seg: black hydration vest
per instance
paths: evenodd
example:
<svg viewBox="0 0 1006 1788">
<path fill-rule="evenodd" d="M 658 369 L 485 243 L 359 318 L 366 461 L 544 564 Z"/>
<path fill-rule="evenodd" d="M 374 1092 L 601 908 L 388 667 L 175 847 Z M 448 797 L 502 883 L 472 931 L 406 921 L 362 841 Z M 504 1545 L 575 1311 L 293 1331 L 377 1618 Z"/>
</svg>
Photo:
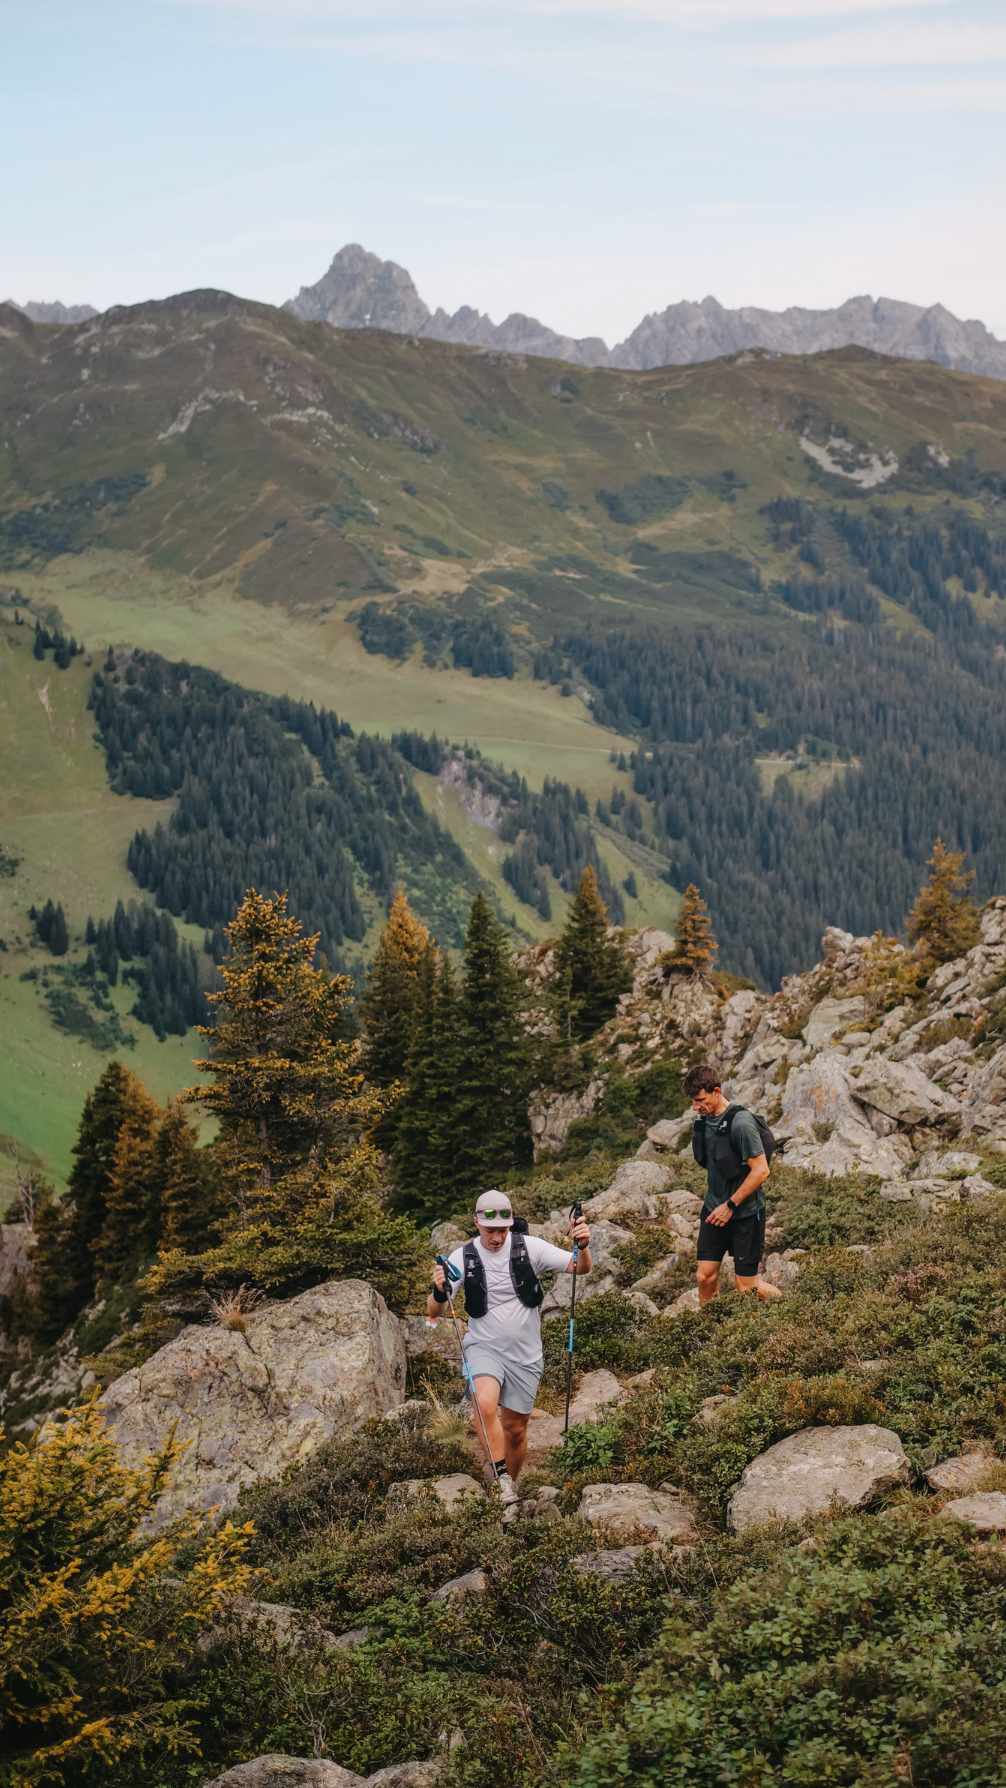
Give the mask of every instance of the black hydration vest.
<svg viewBox="0 0 1006 1788">
<path fill-rule="evenodd" d="M 721 1115 L 715 1137 L 713 1152 L 715 1163 L 726 1181 L 742 1179 L 747 1171 L 747 1164 L 734 1149 L 731 1128 L 733 1117 L 747 1108 L 733 1103 Z M 708 1167 L 705 1117 L 699 1116 L 694 1123 L 692 1145 L 694 1159 L 703 1169 Z M 769 1127 L 761 1117 L 753 1113 L 749 1113 L 754 1119 L 760 1134 L 766 1159 L 770 1162 L 775 1148 L 775 1139 Z"/>
<path fill-rule="evenodd" d="M 524 1237 L 527 1230 L 526 1220 L 518 1218 L 513 1221 L 509 1267 L 511 1280 L 516 1296 L 525 1307 L 532 1309 L 540 1307 L 544 1298 L 544 1292 L 531 1263 Z M 486 1279 L 483 1262 L 475 1242 L 470 1240 L 463 1249 L 463 1285 L 466 1311 L 469 1317 L 478 1319 L 486 1315 L 488 1305 Z"/>
</svg>

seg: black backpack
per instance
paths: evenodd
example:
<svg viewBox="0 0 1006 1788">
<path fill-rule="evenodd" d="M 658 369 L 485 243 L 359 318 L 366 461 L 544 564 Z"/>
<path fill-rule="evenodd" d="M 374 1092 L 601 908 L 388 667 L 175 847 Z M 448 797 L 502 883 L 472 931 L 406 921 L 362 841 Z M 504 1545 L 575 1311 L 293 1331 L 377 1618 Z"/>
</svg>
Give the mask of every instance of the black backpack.
<svg viewBox="0 0 1006 1788">
<path fill-rule="evenodd" d="M 733 1146 L 731 1126 L 735 1114 L 748 1109 L 738 1104 L 732 1104 L 721 1114 L 713 1150 L 715 1163 L 726 1180 L 742 1179 L 746 1170 L 746 1162 Z M 700 1115 L 693 1125 L 692 1148 L 694 1160 L 705 1169 L 709 1165 L 706 1146 L 706 1119 Z M 776 1146 L 773 1134 L 766 1122 L 757 1114 L 748 1112 L 754 1119 L 760 1135 L 766 1160 L 770 1162 Z"/>
<path fill-rule="evenodd" d="M 509 1265 L 511 1281 L 518 1299 L 525 1307 L 533 1309 L 540 1307 L 544 1299 L 544 1291 L 532 1266 L 524 1238 L 528 1232 L 528 1222 L 522 1218 L 514 1218 L 511 1230 L 511 1247 Z M 486 1279 L 483 1263 L 475 1242 L 470 1240 L 463 1249 L 463 1288 L 465 1296 L 465 1309 L 469 1317 L 478 1319 L 485 1316 L 488 1307 Z"/>
</svg>

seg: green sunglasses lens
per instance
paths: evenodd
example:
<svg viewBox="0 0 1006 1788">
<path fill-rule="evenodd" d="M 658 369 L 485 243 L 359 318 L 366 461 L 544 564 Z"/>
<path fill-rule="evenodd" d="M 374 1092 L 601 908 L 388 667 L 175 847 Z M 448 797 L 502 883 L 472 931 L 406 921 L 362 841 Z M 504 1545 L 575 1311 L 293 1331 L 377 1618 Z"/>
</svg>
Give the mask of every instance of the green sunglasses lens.
<svg viewBox="0 0 1006 1788">
<path fill-rule="evenodd" d="M 513 1214 L 509 1208 L 503 1208 L 499 1209 L 485 1207 L 478 1215 L 487 1220 L 492 1221 L 498 1218 L 502 1220 L 509 1220 Z"/>
</svg>

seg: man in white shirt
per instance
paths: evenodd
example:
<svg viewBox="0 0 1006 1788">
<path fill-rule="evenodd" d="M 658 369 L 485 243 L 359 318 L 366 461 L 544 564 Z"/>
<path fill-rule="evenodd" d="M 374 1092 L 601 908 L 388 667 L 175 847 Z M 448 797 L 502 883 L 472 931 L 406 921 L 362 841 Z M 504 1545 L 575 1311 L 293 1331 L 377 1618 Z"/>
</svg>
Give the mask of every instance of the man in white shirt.
<svg viewBox="0 0 1006 1788">
<path fill-rule="evenodd" d="M 543 1367 L 539 1308 L 544 1296 L 537 1277 L 540 1272 L 574 1273 L 573 1256 L 555 1245 L 527 1234 L 521 1223 L 515 1232 L 510 1195 L 491 1189 L 478 1197 L 475 1214 L 478 1239 L 454 1250 L 449 1257 L 452 1284 L 464 1289 L 469 1326 L 463 1345 L 481 1415 L 479 1443 L 491 1449 L 483 1468 L 488 1482 L 497 1479 L 504 1504 L 504 1519 L 516 1509 L 516 1482 L 526 1455 L 528 1424 Z M 569 1229 L 579 1248 L 575 1271 L 582 1276 L 590 1272 L 589 1229 L 582 1216 Z M 434 1290 L 428 1299 L 428 1314 L 434 1318 L 442 1315 L 447 1299 L 444 1268 L 438 1264 L 433 1271 Z"/>
</svg>

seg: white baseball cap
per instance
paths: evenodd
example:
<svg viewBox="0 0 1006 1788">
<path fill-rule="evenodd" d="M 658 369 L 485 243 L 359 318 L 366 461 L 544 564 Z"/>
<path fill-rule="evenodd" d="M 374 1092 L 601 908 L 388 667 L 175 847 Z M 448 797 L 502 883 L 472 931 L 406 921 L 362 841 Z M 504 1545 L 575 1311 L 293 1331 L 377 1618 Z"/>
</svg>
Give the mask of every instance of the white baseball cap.
<svg viewBox="0 0 1006 1788">
<path fill-rule="evenodd" d="M 510 1228 L 513 1221 L 512 1202 L 509 1194 L 503 1193 L 496 1189 L 490 1189 L 479 1195 L 474 1214 L 489 1226 Z"/>
</svg>

